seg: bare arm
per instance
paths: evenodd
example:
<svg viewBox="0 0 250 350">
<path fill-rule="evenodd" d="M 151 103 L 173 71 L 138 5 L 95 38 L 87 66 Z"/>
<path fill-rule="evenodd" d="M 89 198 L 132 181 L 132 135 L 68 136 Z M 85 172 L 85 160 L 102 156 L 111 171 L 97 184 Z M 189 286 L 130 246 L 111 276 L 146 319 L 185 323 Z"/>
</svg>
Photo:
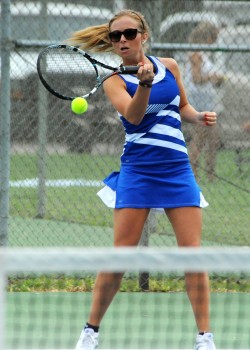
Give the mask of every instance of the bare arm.
<svg viewBox="0 0 250 350">
<path fill-rule="evenodd" d="M 180 114 L 183 121 L 191 123 L 210 126 L 214 126 L 216 123 L 216 119 L 217 117 L 215 112 L 211 111 L 197 111 L 193 106 L 189 104 L 183 83 L 178 65 L 175 60 L 167 58 L 165 59 L 160 59 L 163 63 L 172 73 L 174 75 L 180 91 Z"/>
<path fill-rule="evenodd" d="M 133 97 L 130 96 L 126 90 L 126 86 L 124 81 L 118 76 L 113 77 L 108 79 L 104 82 L 104 90 L 107 96 L 116 110 L 124 116 L 130 123 L 135 125 L 139 125 L 143 118 L 145 114 L 148 103 L 151 90 L 150 88 L 144 87 L 139 85 Z M 140 67 L 137 76 L 140 81 L 148 81 L 153 80 L 154 76 L 152 64 L 146 64 Z M 150 70 L 150 72 L 147 71 Z"/>
</svg>

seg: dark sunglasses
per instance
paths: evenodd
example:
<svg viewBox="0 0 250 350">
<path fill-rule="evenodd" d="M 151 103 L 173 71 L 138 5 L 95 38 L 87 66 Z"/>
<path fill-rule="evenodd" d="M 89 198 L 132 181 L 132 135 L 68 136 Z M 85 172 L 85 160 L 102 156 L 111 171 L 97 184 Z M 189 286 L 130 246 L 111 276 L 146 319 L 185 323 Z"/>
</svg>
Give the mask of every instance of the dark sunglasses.
<svg viewBox="0 0 250 350">
<path fill-rule="evenodd" d="M 121 40 L 121 36 L 124 35 L 127 41 L 128 40 L 134 40 L 136 37 L 138 32 L 139 33 L 143 33 L 137 29 L 131 28 L 127 29 L 126 28 L 123 32 L 121 31 L 114 31 L 109 33 L 109 37 L 112 42 L 119 42 Z"/>
</svg>

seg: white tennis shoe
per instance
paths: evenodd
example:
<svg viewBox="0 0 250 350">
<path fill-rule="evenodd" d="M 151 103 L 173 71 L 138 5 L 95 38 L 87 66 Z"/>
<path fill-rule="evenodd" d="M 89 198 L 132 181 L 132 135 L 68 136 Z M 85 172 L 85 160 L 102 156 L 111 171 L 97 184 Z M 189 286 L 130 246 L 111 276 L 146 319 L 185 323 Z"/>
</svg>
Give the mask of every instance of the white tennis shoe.
<svg viewBox="0 0 250 350">
<path fill-rule="evenodd" d="M 211 333 L 204 333 L 204 335 L 202 335 L 198 334 L 196 338 L 196 343 L 194 349 L 195 350 L 216 350 L 216 349 L 213 338 L 213 334 Z"/>
<path fill-rule="evenodd" d="M 94 332 L 94 330 L 90 328 L 87 328 L 82 330 L 81 334 L 76 346 L 76 349 L 87 350 L 93 350 L 97 349 L 98 343 L 98 337 L 99 333 Z"/>
</svg>

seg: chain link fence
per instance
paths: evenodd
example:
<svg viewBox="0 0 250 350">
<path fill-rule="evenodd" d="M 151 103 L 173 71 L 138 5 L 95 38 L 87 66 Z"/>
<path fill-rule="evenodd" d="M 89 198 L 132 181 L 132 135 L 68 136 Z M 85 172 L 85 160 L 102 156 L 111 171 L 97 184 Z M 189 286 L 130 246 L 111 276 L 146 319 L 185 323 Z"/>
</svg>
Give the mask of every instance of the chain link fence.
<svg viewBox="0 0 250 350">
<path fill-rule="evenodd" d="M 210 206 L 203 211 L 204 219 L 203 237 L 204 245 L 249 245 L 250 189 L 250 116 L 249 107 L 250 85 L 250 3 L 246 1 L 193 1 L 149 0 L 145 1 L 96 0 L 94 6 L 92 1 L 70 1 L 64 2 L 43 0 L 39 1 L 11 1 L 10 8 L 11 17 L 10 84 L 10 157 L 9 203 L 1 204 L 9 207 L 8 234 L 8 245 L 13 246 L 112 246 L 112 210 L 106 208 L 95 194 L 102 186 L 102 179 L 112 171 L 119 169 L 119 160 L 124 140 L 123 129 L 115 111 L 100 90 L 97 96 L 89 99 L 89 110 L 80 118 L 72 114 L 69 102 L 60 100 L 45 91 L 38 78 L 36 71 L 36 61 L 39 51 L 48 44 L 61 42 L 68 38 L 73 31 L 89 26 L 107 22 L 118 9 L 127 8 L 142 11 L 152 28 L 150 54 L 175 58 L 180 66 L 188 96 L 192 100 L 191 74 L 188 70 L 190 54 L 196 52 L 205 53 L 215 69 L 223 78 L 215 87 L 214 109 L 218 112 L 219 121 L 214 140 L 214 166 L 209 165 L 209 150 L 196 144 L 198 151 L 202 149 L 198 165 L 198 153 L 193 158 L 193 165 L 197 172 L 198 181 Z M 160 247 L 175 245 L 175 237 L 165 215 L 151 213 L 146 224 L 141 244 Z M 208 46 L 204 43 L 190 43 L 190 33 L 203 21 L 214 24 L 219 30 L 217 41 Z M 194 134 L 189 125 L 182 125 L 190 154 L 194 148 Z M 1 83 L 1 97 L 5 92 L 6 86 Z M 206 134 L 203 139 L 203 144 L 211 136 Z M 4 180 L 2 174 L 4 170 L 2 165 L 1 184 Z M 2 135 L 6 131 L 2 122 Z M 199 109 L 198 101 L 193 105 Z"/>
</svg>

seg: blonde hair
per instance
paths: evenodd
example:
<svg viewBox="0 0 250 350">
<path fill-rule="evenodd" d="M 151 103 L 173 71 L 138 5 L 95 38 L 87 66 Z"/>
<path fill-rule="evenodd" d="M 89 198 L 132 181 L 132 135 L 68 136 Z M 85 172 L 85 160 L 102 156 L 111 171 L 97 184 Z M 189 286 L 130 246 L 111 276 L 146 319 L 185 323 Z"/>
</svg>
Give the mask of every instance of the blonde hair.
<svg viewBox="0 0 250 350">
<path fill-rule="evenodd" d="M 214 43 L 217 39 L 217 35 L 218 37 L 219 30 L 215 25 L 208 22 L 201 22 L 193 29 L 189 37 L 189 42 L 191 43 L 195 43 L 200 44 L 209 42 L 210 38 Z"/>
<path fill-rule="evenodd" d="M 125 9 L 126 10 L 122 10 L 113 16 L 108 23 L 90 27 L 74 32 L 70 38 L 66 40 L 67 43 L 74 46 L 77 46 L 84 50 L 90 50 L 98 52 L 108 52 L 113 50 L 112 44 L 109 38 L 109 34 L 110 28 L 113 22 L 118 19 L 122 17 L 127 16 L 132 18 L 137 21 L 139 29 L 144 33 L 148 33 L 148 38 L 150 38 L 150 29 L 143 15 L 139 12 Z"/>
</svg>

